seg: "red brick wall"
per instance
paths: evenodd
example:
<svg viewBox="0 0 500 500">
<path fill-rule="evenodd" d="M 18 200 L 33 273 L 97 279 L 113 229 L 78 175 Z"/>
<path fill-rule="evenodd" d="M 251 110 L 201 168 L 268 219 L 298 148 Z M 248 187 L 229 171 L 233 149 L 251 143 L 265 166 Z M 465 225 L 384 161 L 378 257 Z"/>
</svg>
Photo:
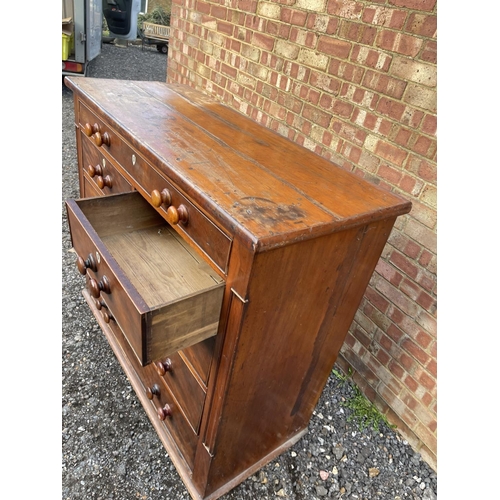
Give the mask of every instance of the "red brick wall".
<svg viewBox="0 0 500 500">
<path fill-rule="evenodd" d="M 172 18 L 173 36 L 170 43 L 167 80 L 191 85 L 213 95 L 260 123 L 381 186 L 402 194 L 414 203 L 410 215 L 399 218 L 349 332 L 339 362 L 346 371 L 349 365 L 355 372 L 355 380 L 369 398 L 397 425 L 399 430 L 434 468 L 436 457 L 436 148 L 436 0 L 219 0 L 172 0 Z"/>
</svg>

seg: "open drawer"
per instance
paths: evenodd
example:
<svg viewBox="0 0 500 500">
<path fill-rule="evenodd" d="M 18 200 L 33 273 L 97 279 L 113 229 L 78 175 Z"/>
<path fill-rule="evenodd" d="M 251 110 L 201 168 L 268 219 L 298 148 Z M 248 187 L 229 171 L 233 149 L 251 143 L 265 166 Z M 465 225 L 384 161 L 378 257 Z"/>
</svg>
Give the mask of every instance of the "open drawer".
<svg viewBox="0 0 500 500">
<path fill-rule="evenodd" d="M 117 322 L 142 365 L 199 342 L 217 333 L 225 283 L 223 279 L 190 247 L 181 238 L 138 192 L 132 192 L 102 197 L 66 201 L 66 205 L 73 247 L 77 255 L 77 265 L 81 273 L 87 276 L 87 286 L 105 320 Z"/>
</svg>

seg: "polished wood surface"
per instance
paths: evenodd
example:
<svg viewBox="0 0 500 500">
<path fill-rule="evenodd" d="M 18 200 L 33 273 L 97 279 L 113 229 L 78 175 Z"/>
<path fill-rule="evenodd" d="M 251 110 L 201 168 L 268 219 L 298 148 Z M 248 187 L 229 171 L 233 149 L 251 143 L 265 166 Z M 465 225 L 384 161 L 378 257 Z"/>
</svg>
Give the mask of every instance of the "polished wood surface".
<svg viewBox="0 0 500 500">
<path fill-rule="evenodd" d="M 145 227 L 156 228 L 156 216 L 212 273 L 221 286 L 216 335 L 170 354 L 158 355 L 168 342 L 159 334 L 155 351 L 140 362 L 136 355 L 150 339 L 137 334 L 143 325 L 126 315 L 112 294 L 106 294 L 102 273 L 93 269 L 92 252 L 103 251 L 104 239 L 120 254 L 136 249 L 117 272 L 121 283 L 139 267 L 162 259 L 164 250 L 155 248 L 153 234 L 130 241 L 119 235 L 125 228 L 107 221 L 111 210 L 101 203 L 91 224 L 72 228 L 72 238 L 79 257 L 77 267 L 86 277 L 86 297 L 122 365 L 133 380 L 134 387 L 193 499 L 215 500 L 302 437 L 396 219 L 410 210 L 411 203 L 362 179 L 269 130 L 195 90 L 177 85 L 73 77 L 66 82 L 74 92 L 78 156 L 88 147 L 96 150 L 85 154 L 86 159 L 101 155 L 96 165 L 111 162 L 115 170 L 112 189 L 115 193 L 116 174 L 126 181 L 118 190 L 135 189 L 129 200 L 143 200 L 155 216 L 144 221 Z M 125 195 L 112 196 L 106 184 L 101 190 L 93 177 L 103 175 L 79 160 L 81 196 L 103 196 L 111 201 Z M 146 274 L 142 285 L 150 291 L 150 302 L 160 295 L 157 273 Z M 97 231 L 102 236 L 94 248 L 84 242 Z M 166 311 L 160 314 L 163 328 L 177 312 Z M 118 236 L 117 245 L 101 231 L 105 227 Z M 138 211 L 132 204 L 121 209 L 125 214 Z M 200 306 L 184 309 L 188 316 Z M 192 275 L 187 279 L 196 283 L 199 277 Z M 104 273 L 114 285 L 105 265 Z M 191 295 L 184 290 L 182 301 Z"/>
</svg>

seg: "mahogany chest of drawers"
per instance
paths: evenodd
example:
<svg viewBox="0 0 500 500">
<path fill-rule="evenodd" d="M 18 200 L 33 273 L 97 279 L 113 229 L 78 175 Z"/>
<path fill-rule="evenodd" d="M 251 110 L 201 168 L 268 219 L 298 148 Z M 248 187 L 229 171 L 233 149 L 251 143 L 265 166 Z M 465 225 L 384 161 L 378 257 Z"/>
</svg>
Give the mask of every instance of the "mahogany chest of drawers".
<svg viewBox="0 0 500 500">
<path fill-rule="evenodd" d="M 73 90 L 81 199 L 67 201 L 68 218 L 77 265 L 85 280 L 83 294 L 193 499 L 214 499 L 220 497 L 302 437 L 396 218 L 410 210 L 412 204 L 340 168 L 191 88 L 157 82 L 140 82 L 67 77 L 66 84 Z"/>
</svg>

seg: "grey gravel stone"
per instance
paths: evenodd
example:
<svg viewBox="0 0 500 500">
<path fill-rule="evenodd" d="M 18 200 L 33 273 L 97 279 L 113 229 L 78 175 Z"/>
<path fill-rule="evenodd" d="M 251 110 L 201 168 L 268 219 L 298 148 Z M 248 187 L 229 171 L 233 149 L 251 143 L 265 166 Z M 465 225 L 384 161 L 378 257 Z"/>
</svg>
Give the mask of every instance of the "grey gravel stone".
<svg viewBox="0 0 500 500">
<path fill-rule="evenodd" d="M 62 500 L 165 500 L 186 500 L 190 498 L 183 484 L 106 340 L 89 310 L 81 294 L 84 283 L 75 266 L 75 256 L 72 252 L 65 208 L 62 203 Z M 350 498 L 363 500 L 380 499 L 436 499 L 437 475 L 395 431 L 385 426 L 378 433 L 369 428 L 359 432 L 355 422 L 348 421 L 349 409 L 340 407 L 339 402 L 353 393 L 350 384 L 342 384 L 332 373 L 309 425 L 309 432 L 295 445 L 226 495 L 227 500 L 274 499 L 284 494 L 284 498 L 303 500 L 325 498 L 337 500 Z M 153 47 L 128 46 L 120 47 L 105 44 L 99 57 L 91 63 L 89 73 L 91 77 L 165 81 L 167 58 Z M 62 199 L 79 197 L 72 93 L 63 84 L 62 94 Z M 375 477 L 369 477 L 368 468 L 376 466 L 380 473 Z M 320 471 L 330 472 L 325 481 L 320 478 Z"/>
</svg>

